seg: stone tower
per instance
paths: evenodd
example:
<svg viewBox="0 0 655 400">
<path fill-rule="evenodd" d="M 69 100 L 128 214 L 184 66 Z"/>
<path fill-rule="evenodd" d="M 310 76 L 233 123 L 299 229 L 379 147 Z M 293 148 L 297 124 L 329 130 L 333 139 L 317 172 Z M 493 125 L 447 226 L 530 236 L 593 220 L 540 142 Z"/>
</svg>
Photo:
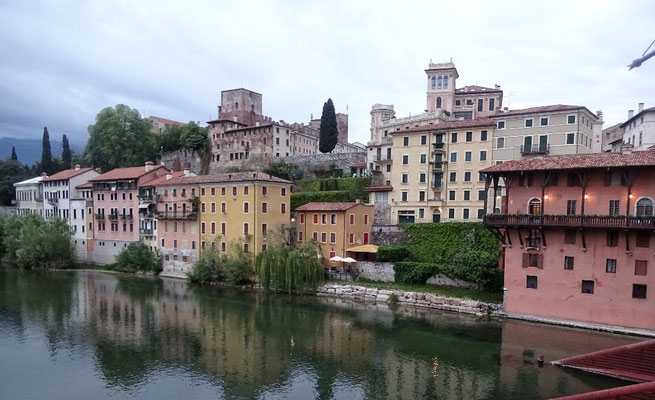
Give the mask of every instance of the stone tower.
<svg viewBox="0 0 655 400">
<path fill-rule="evenodd" d="M 429 68 L 425 70 L 427 77 L 427 102 L 426 109 L 430 112 L 441 109 L 452 113 L 454 107 L 456 80 L 459 76 L 452 60 L 450 62 L 442 63 L 429 63 Z"/>
<path fill-rule="evenodd" d="M 263 120 L 262 109 L 262 94 L 246 89 L 241 88 L 221 91 L 221 105 L 218 110 L 218 118 L 221 120 L 228 120 L 238 122 L 249 126 Z"/>
</svg>

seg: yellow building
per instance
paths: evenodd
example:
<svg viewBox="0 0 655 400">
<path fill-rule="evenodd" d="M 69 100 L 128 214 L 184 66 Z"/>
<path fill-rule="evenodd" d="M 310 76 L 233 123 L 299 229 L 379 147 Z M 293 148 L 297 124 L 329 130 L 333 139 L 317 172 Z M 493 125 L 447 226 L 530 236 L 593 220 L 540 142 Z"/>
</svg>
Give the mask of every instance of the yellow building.
<svg viewBox="0 0 655 400">
<path fill-rule="evenodd" d="M 202 248 L 210 244 L 218 237 L 220 250 L 226 252 L 231 241 L 249 238 L 244 244 L 244 250 L 256 254 L 266 249 L 269 232 L 280 232 L 290 224 L 290 194 L 291 182 L 260 172 L 237 172 L 186 178 L 197 184 L 200 201 L 200 243 Z"/>
<path fill-rule="evenodd" d="M 321 203 L 309 203 L 294 209 L 297 227 L 297 238 L 298 242 L 313 240 L 320 244 L 324 264 L 334 266 L 340 266 L 340 263 L 330 262 L 329 259 L 335 256 L 346 257 L 346 249 L 369 243 L 373 221 L 373 206 L 357 202 Z"/>
<path fill-rule="evenodd" d="M 392 150 L 394 166 L 391 178 L 392 189 L 388 196 L 388 202 L 391 207 L 391 223 L 458 221 L 480 221 L 484 213 L 485 181 L 478 171 L 491 165 L 492 137 L 495 124 L 491 119 L 479 119 L 475 120 L 459 120 L 418 127 L 392 132 Z"/>
</svg>

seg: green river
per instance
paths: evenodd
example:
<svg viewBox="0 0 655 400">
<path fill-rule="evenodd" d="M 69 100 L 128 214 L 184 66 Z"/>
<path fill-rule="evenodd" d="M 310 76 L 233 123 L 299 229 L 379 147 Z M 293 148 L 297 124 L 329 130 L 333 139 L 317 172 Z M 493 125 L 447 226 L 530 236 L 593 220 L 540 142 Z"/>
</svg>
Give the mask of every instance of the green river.
<svg viewBox="0 0 655 400">
<path fill-rule="evenodd" d="M 590 351 L 635 342 L 638 338 L 514 321 L 489 319 L 451 313 L 362 303 L 342 299 L 263 294 L 231 288 L 197 287 L 180 280 L 139 277 L 98 272 L 34 272 L 0 268 L 0 399 L 430 399 L 543 399 L 622 385 L 621 381 L 552 366 L 549 361 Z M 547 363 L 540 368 L 536 358 L 543 353 Z"/>
</svg>

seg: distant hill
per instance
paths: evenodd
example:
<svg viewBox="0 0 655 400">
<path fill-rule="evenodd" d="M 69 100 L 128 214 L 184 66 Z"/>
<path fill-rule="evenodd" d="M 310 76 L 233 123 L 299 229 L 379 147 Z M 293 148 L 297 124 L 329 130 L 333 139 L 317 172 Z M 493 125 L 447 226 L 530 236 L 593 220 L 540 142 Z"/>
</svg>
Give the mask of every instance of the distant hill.
<svg viewBox="0 0 655 400">
<path fill-rule="evenodd" d="M 11 154 L 12 146 L 15 146 L 18 159 L 21 163 L 31 165 L 41 160 L 42 148 L 42 139 L 27 139 L 7 137 L 0 138 L 0 159 L 10 158 Z M 51 139 L 51 150 L 53 157 L 57 157 L 61 158 L 62 146 L 61 141 Z M 71 143 L 71 149 L 74 154 L 78 154 L 82 153 L 84 149 L 81 147 Z"/>
</svg>

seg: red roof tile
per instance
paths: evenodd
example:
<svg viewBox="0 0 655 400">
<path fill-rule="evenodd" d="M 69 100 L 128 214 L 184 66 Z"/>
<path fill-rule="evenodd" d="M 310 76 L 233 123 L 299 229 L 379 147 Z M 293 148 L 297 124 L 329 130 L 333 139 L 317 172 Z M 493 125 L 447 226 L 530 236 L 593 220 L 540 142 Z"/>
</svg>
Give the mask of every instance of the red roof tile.
<svg viewBox="0 0 655 400">
<path fill-rule="evenodd" d="M 648 150 L 644 151 L 636 151 L 629 154 L 615 153 L 600 153 L 554 156 L 532 157 L 517 160 L 507 161 L 481 170 L 481 172 L 488 173 L 510 172 L 544 170 L 556 170 L 623 167 L 655 166 L 655 150 Z"/>
<path fill-rule="evenodd" d="M 390 185 L 382 185 L 380 186 L 375 186 L 367 187 L 366 186 L 365 191 L 372 192 L 383 192 L 392 191 L 393 189 L 394 188 Z"/>
<path fill-rule="evenodd" d="M 311 202 L 296 208 L 295 211 L 345 211 L 359 204 L 355 202 Z"/>
<path fill-rule="evenodd" d="M 357 168 L 364 168 L 366 167 L 366 163 L 364 162 L 360 162 L 362 163 L 356 163 L 352 164 L 352 167 Z"/>
<path fill-rule="evenodd" d="M 66 180 L 89 171 L 93 168 L 81 168 L 79 169 L 70 169 L 59 172 L 53 175 L 43 179 L 42 182 L 62 180 Z"/>
<path fill-rule="evenodd" d="M 128 179 L 137 179 L 144 175 L 148 173 L 164 167 L 160 165 L 153 165 L 151 171 L 146 171 L 145 166 L 134 167 L 118 168 L 112 170 L 108 172 L 89 180 L 92 182 L 103 181 L 123 180 Z"/>
<path fill-rule="evenodd" d="M 77 189 L 91 189 L 93 186 L 94 185 L 90 182 L 86 182 L 86 183 L 76 186 Z"/>
<path fill-rule="evenodd" d="M 161 183 L 168 181 L 167 177 L 168 173 L 163 175 L 155 178 L 143 183 L 139 184 L 139 186 L 155 186 L 160 184 Z M 171 180 L 177 178 L 185 176 L 183 171 L 173 171 L 173 172 L 169 174 L 172 175 Z"/>
<path fill-rule="evenodd" d="M 473 93 L 481 93 L 494 92 L 498 92 L 502 93 L 502 90 L 500 89 L 486 87 L 475 85 L 469 85 L 455 90 L 456 94 Z"/>
<path fill-rule="evenodd" d="M 479 127 L 491 127 L 495 126 L 495 122 L 491 119 L 487 118 L 479 118 L 481 119 L 447 121 L 441 122 L 435 124 L 421 125 L 420 126 L 407 129 L 403 129 L 391 132 L 393 134 L 400 134 L 416 132 L 434 131 Z"/>
<path fill-rule="evenodd" d="M 528 114 L 549 113 L 555 112 L 570 111 L 585 110 L 593 116 L 597 118 L 597 116 L 593 113 L 583 106 L 571 105 L 566 105 L 559 104 L 555 105 L 539 106 L 529 108 L 504 111 L 497 112 L 492 118 L 501 119 L 507 116 L 511 116 Z"/>
<path fill-rule="evenodd" d="M 227 173 L 207 175 L 193 176 L 186 177 L 182 176 L 160 182 L 157 186 L 171 185 L 192 184 L 222 183 L 231 182 L 245 182 L 256 181 L 287 184 L 291 184 L 292 182 L 261 172 L 237 172 L 233 173 Z"/>
<path fill-rule="evenodd" d="M 152 120 L 154 119 L 164 123 L 164 124 L 169 125 L 182 126 L 186 125 L 185 123 L 160 117 L 152 116 L 151 116 L 148 118 Z"/>
</svg>

